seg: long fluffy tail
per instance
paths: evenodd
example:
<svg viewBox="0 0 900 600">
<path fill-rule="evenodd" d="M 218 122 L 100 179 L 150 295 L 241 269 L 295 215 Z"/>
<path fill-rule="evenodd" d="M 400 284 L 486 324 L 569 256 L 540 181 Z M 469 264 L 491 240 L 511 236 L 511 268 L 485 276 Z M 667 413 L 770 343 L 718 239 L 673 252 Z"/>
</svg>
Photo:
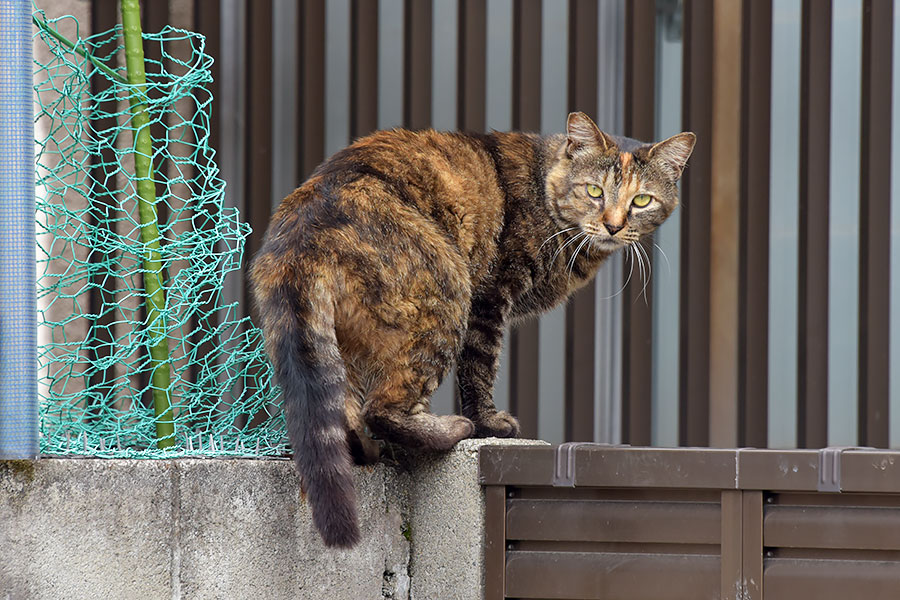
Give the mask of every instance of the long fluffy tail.
<svg viewBox="0 0 900 600">
<path fill-rule="evenodd" d="M 312 510 L 313 521 L 327 546 L 352 547 L 360 538 L 350 455 L 346 441 L 344 397 L 347 386 L 345 366 L 338 350 L 333 321 L 333 305 L 329 294 L 319 282 L 304 285 L 302 290 L 283 280 L 266 285 L 271 275 L 263 260 L 255 263 L 252 275 L 269 356 L 275 367 L 276 378 L 282 388 L 288 433 L 294 452 L 295 461 Z"/>
</svg>

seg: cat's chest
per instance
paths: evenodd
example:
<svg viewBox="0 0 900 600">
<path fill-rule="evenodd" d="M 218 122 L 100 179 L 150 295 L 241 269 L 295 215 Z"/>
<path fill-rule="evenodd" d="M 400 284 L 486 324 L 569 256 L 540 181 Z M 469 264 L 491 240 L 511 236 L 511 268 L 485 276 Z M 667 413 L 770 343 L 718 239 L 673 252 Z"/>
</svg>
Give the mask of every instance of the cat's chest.
<svg viewBox="0 0 900 600">
<path fill-rule="evenodd" d="M 530 281 L 531 284 L 514 297 L 511 315 L 513 319 L 520 319 L 536 315 L 548 311 L 563 302 L 572 294 L 585 285 L 594 277 L 601 260 L 587 260 L 579 258 L 575 262 L 558 265 L 551 269 L 545 271 Z"/>
</svg>

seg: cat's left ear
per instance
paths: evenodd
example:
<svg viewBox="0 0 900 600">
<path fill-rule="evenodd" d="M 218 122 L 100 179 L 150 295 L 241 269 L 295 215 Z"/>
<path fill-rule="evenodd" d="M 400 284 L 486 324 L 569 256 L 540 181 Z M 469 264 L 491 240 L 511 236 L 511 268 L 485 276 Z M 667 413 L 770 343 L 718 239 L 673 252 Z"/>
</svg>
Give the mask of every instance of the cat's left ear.
<svg viewBox="0 0 900 600">
<path fill-rule="evenodd" d="M 595 123 L 583 112 L 573 112 L 568 115 L 567 124 L 567 145 L 566 152 L 569 157 L 582 150 L 589 149 L 598 149 L 604 152 L 616 146 L 614 141 L 597 127 Z"/>
<path fill-rule="evenodd" d="M 665 173 L 669 175 L 672 181 L 677 181 L 681 176 L 684 168 L 693 150 L 696 140 L 696 135 L 691 132 L 683 132 L 656 144 L 650 149 L 649 155 L 650 159 L 662 168 Z"/>
</svg>

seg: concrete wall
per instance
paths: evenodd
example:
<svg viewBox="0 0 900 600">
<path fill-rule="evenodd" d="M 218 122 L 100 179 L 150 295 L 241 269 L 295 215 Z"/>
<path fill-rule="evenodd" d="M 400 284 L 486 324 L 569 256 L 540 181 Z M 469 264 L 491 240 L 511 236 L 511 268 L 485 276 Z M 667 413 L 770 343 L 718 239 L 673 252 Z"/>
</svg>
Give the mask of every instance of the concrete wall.
<svg viewBox="0 0 900 600">
<path fill-rule="evenodd" d="M 356 482 L 364 541 L 351 551 L 326 550 L 316 534 L 292 464 L 286 460 L 185 459 L 168 461 L 77 459 L 44 459 L 37 461 L 0 461 L 0 599 L 61 598 L 225 598 L 362 600 L 367 599 L 468 599 L 481 598 L 483 495 L 477 481 L 477 448 L 484 443 L 536 443 L 524 441 L 466 440 L 446 455 L 415 458 L 401 466 L 380 465 L 357 469 Z"/>
</svg>

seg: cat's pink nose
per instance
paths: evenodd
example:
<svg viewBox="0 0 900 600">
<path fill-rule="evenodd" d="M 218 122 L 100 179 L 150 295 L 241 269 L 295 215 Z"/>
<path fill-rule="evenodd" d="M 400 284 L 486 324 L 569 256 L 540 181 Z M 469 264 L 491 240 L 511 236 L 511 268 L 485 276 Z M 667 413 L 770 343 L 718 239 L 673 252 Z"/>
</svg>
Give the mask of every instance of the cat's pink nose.
<svg viewBox="0 0 900 600">
<path fill-rule="evenodd" d="M 614 235 L 624 227 L 624 224 L 620 225 L 613 224 L 608 222 L 604 222 L 604 226 L 610 235 Z"/>
</svg>

